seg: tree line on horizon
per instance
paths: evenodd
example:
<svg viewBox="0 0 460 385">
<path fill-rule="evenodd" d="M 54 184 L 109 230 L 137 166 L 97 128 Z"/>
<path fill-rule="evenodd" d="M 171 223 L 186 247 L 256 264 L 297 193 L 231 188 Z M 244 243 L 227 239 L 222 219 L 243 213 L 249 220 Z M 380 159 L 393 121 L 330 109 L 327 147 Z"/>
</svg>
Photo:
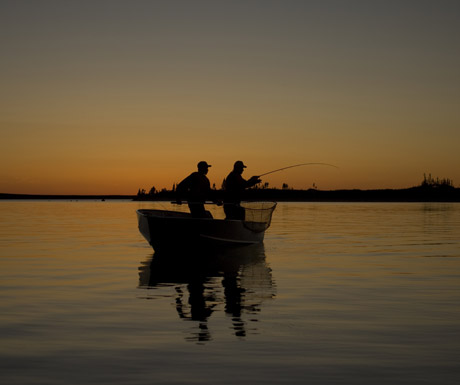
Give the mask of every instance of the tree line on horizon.
<svg viewBox="0 0 460 385">
<path fill-rule="evenodd" d="M 424 179 L 421 184 L 421 187 L 442 188 L 454 188 L 454 185 L 452 180 L 448 178 L 439 179 L 439 178 L 434 179 L 431 175 L 430 173 L 428 176 L 424 173 Z"/>
<path fill-rule="evenodd" d="M 414 187 L 429 189 L 451 189 L 455 188 L 454 185 L 453 180 L 449 178 L 433 178 L 431 174 L 424 174 L 424 178 L 420 185 Z M 138 197 L 147 196 L 159 196 L 168 194 L 175 193 L 176 189 L 176 184 L 174 183 L 171 190 L 164 188 L 158 190 L 154 185 L 148 190 L 141 188 L 138 189 L 137 195 Z M 269 183 L 265 181 L 265 183 L 251 187 L 252 190 L 293 190 L 287 183 L 283 183 L 281 189 L 274 187 L 270 187 Z M 307 190 L 318 190 L 316 185 L 317 184 L 313 183 L 312 188 Z M 212 190 L 218 190 L 215 183 L 212 186 Z M 222 190 L 226 179 L 224 179 L 220 190 Z M 304 189 L 300 189 L 301 192 Z"/>
</svg>

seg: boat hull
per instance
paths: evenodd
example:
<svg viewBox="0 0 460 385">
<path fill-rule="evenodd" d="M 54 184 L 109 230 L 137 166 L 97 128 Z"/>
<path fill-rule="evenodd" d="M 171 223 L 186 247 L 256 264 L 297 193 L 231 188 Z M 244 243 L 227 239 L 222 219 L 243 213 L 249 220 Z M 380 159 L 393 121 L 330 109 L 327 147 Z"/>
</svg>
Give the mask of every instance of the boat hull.
<svg viewBox="0 0 460 385">
<path fill-rule="evenodd" d="M 184 249 L 192 246 L 201 245 L 205 245 L 209 246 L 216 245 L 246 245 L 255 244 L 263 242 L 264 236 L 264 231 L 254 231 L 248 228 L 247 224 L 241 220 L 228 220 L 208 218 L 192 218 L 190 214 L 186 213 L 165 210 L 141 209 L 137 211 L 139 230 L 144 237 L 155 250 L 167 248 L 180 248 Z"/>
</svg>

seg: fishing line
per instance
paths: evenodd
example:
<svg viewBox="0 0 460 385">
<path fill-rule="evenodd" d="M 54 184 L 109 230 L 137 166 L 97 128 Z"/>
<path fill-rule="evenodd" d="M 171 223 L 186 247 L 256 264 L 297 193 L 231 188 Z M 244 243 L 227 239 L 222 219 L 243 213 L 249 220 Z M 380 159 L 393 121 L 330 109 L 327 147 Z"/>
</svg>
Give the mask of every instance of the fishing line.
<svg viewBox="0 0 460 385">
<path fill-rule="evenodd" d="M 321 165 L 328 166 L 336 168 L 340 168 L 339 167 L 331 164 L 325 163 L 301 163 L 303 164 L 298 164 L 285 167 L 267 172 L 263 174 L 259 175 L 259 177 L 265 176 L 266 175 L 277 172 L 287 169 L 301 166 L 312 165 Z"/>
</svg>

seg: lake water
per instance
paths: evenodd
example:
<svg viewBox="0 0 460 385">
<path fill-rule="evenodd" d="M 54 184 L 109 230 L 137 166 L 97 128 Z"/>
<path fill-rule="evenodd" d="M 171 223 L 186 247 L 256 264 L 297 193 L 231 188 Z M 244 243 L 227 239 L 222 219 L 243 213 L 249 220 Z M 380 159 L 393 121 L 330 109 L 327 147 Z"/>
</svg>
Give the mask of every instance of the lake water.
<svg viewBox="0 0 460 385">
<path fill-rule="evenodd" d="M 218 253 L 214 256 L 156 255 L 138 231 L 135 210 L 139 208 L 179 209 L 164 203 L 113 201 L 0 201 L 0 383 L 5 384 L 425 384 L 458 384 L 460 380 L 460 203 L 279 203 L 263 245 Z M 213 207 L 213 215 L 221 218 L 220 208 Z"/>
</svg>

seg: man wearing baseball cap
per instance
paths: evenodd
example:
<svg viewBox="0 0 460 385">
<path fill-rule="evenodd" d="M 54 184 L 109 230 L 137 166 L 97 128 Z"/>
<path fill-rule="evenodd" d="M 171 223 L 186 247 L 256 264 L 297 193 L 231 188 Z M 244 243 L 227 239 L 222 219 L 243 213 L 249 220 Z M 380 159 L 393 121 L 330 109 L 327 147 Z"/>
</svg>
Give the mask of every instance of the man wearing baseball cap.
<svg viewBox="0 0 460 385">
<path fill-rule="evenodd" d="M 206 175 L 210 166 L 206 161 L 200 161 L 197 165 L 198 171 L 192 173 L 178 184 L 176 189 L 177 197 L 176 201 L 179 205 L 182 203 L 181 199 L 186 196 L 188 203 L 188 205 L 193 218 L 207 218 L 212 217 L 210 213 L 205 210 L 204 203 L 211 196 L 212 192 L 209 180 Z"/>
<path fill-rule="evenodd" d="M 261 182 L 258 176 L 252 176 L 249 180 L 245 180 L 242 176 L 243 171 L 247 166 L 240 160 L 234 163 L 233 170 L 230 172 L 225 180 L 224 187 L 225 191 L 224 196 L 224 211 L 226 215 L 226 219 L 239 219 L 244 220 L 244 208 L 240 206 L 244 190 Z"/>
</svg>

